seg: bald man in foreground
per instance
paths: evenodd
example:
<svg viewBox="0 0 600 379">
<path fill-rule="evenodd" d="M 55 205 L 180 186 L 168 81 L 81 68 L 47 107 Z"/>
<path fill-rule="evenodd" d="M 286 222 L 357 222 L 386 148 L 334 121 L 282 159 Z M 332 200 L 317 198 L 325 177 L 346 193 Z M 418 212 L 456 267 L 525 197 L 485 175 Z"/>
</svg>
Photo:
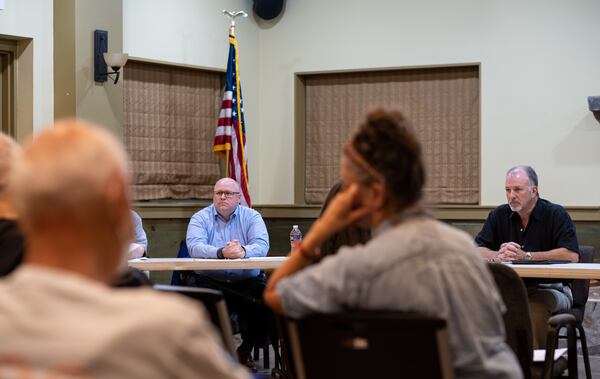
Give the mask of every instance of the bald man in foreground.
<svg viewBox="0 0 600 379">
<path fill-rule="evenodd" d="M 250 374 L 225 354 L 202 309 L 194 303 L 147 289 L 112 289 L 108 286 L 124 267 L 127 248 L 134 235 L 128 193 L 126 158 L 122 147 L 108 132 L 75 120 L 57 122 L 26 144 L 21 157 L 16 162 L 10 185 L 27 243 L 24 263 L 0 284 L 0 377 L 159 378 L 246 378 Z"/>
</svg>

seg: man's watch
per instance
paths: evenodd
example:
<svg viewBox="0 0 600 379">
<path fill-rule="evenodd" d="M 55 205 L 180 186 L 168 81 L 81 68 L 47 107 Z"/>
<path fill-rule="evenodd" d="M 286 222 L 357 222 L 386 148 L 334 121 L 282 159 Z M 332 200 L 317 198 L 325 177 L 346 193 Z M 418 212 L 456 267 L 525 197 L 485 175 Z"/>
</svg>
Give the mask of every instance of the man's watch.
<svg viewBox="0 0 600 379">
<path fill-rule="evenodd" d="M 530 252 L 525 252 L 525 259 L 527 260 L 531 260 L 532 258 L 532 253 Z"/>
</svg>

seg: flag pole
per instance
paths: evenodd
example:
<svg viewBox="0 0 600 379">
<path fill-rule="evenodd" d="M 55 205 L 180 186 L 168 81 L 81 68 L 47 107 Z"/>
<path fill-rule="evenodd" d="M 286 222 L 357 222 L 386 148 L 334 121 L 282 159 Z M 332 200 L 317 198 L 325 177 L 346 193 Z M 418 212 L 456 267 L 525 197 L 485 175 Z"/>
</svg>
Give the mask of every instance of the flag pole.
<svg viewBox="0 0 600 379">
<path fill-rule="evenodd" d="M 240 16 L 245 18 L 248 16 L 246 12 L 242 11 L 232 12 L 233 11 L 222 10 L 222 13 L 227 16 L 230 20 L 229 33 L 231 36 L 235 36 L 235 18 Z M 226 150 L 225 171 L 225 177 L 229 177 L 229 163 L 231 147 Z"/>
<path fill-rule="evenodd" d="M 224 177 L 230 177 L 229 172 L 229 157 L 231 149 L 227 149 L 226 151 L 225 166 L 225 173 Z"/>
</svg>

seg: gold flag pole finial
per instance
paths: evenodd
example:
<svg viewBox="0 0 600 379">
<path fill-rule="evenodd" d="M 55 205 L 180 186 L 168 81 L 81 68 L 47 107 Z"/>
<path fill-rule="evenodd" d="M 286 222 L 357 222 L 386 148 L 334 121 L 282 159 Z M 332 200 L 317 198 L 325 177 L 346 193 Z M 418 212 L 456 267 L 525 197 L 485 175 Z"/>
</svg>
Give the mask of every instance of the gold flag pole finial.
<svg viewBox="0 0 600 379">
<path fill-rule="evenodd" d="M 246 12 L 242 11 L 233 12 L 225 10 L 221 11 L 230 19 L 230 34 L 234 34 L 235 28 L 235 18 L 239 16 L 244 17 L 244 18 L 248 16 Z"/>
</svg>

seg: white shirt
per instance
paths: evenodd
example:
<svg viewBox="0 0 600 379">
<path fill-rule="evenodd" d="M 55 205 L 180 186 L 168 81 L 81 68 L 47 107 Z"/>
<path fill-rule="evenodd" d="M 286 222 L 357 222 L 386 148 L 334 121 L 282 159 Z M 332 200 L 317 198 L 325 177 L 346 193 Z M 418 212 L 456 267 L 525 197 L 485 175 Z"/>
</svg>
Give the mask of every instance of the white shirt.
<svg viewBox="0 0 600 379">
<path fill-rule="evenodd" d="M 229 357 L 219 345 L 217 336 L 200 306 L 188 300 L 171 295 L 158 293 L 151 289 L 113 289 L 74 273 L 32 265 L 24 265 L 0 282 L 0 377 L 24 377 L 24 372 L 33 372 L 40 378 L 188 378 L 246 378 L 250 375 Z"/>
</svg>

